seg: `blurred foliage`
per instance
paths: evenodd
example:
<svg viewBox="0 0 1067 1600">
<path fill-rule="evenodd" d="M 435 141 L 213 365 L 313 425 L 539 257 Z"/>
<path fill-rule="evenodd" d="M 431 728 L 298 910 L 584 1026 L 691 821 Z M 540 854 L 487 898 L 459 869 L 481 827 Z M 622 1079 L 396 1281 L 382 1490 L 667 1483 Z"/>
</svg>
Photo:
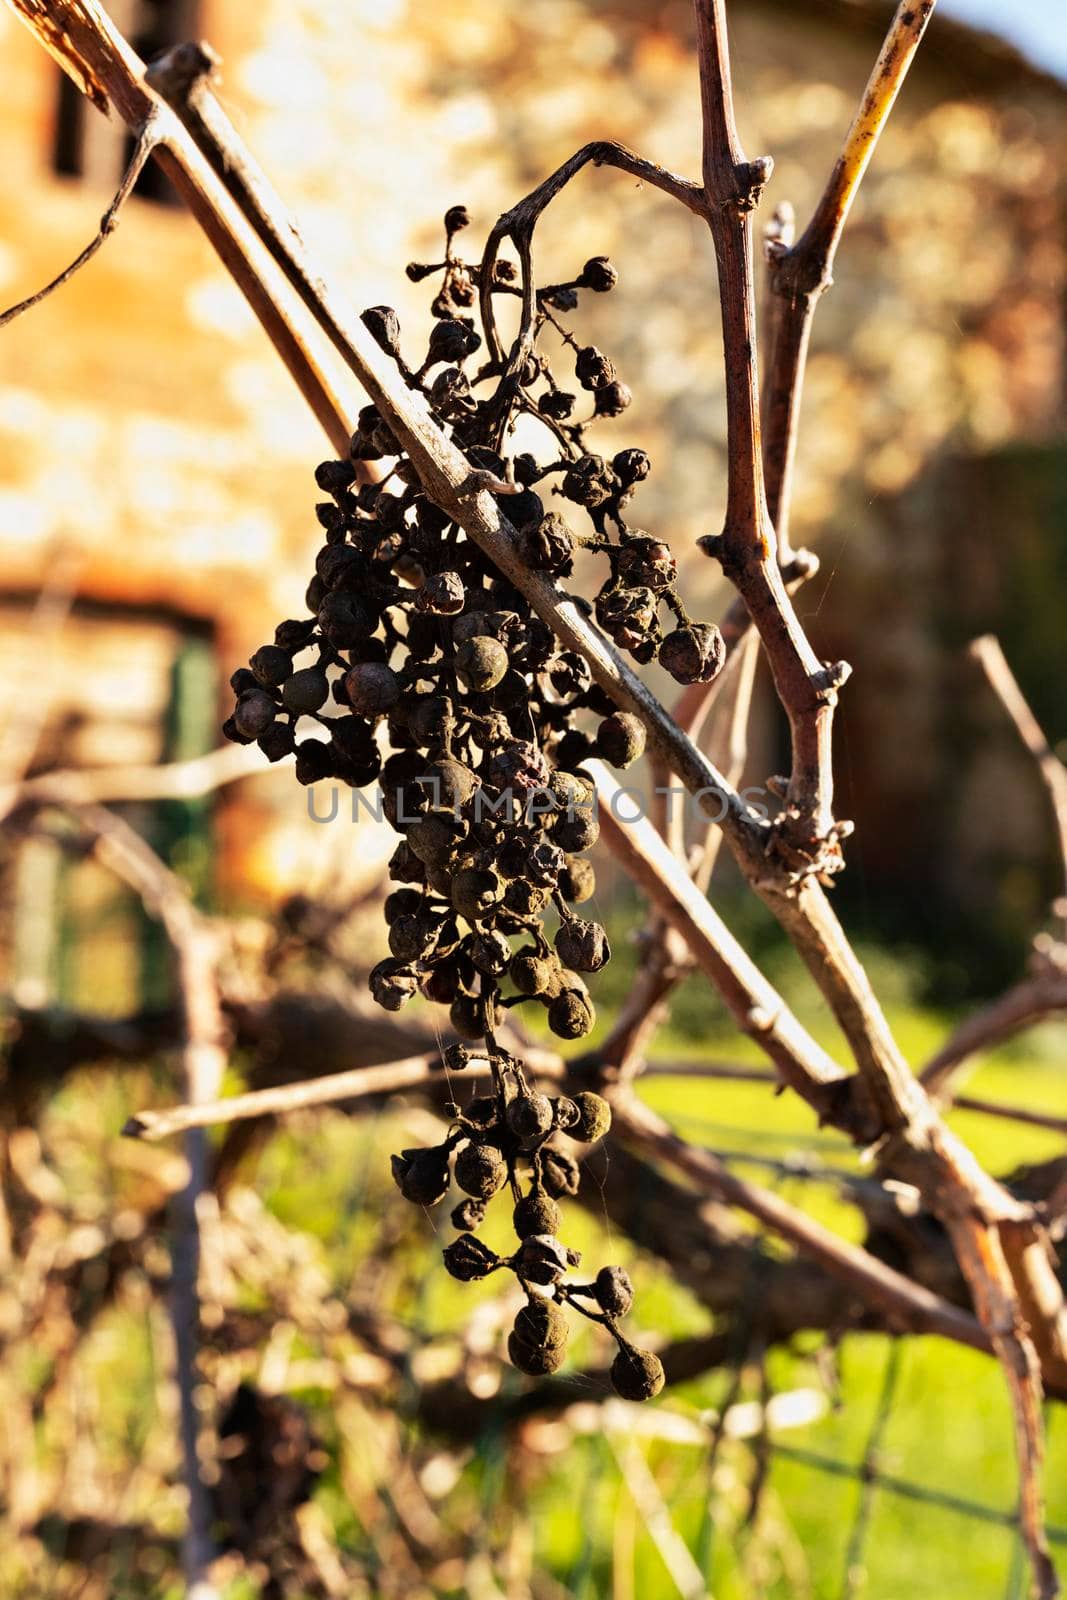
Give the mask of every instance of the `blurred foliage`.
<svg viewBox="0 0 1067 1600">
<path fill-rule="evenodd" d="M 501 1432 L 493 1414 L 527 1384 L 497 1354 L 508 1321 L 496 1283 L 457 1286 L 442 1269 L 436 1218 L 398 1203 L 388 1175 L 387 1151 L 428 1131 L 427 1113 L 400 1099 L 384 1112 L 351 1118 L 333 1110 L 291 1116 L 205 1224 L 205 1378 L 223 1409 L 241 1379 L 300 1403 L 317 1442 L 319 1479 L 301 1515 L 286 1600 L 335 1592 L 360 1596 L 669 1596 L 675 1592 L 634 1474 L 637 1450 L 673 1527 L 717 1597 L 836 1600 L 862 1491 L 856 1479 L 828 1474 L 794 1449 L 854 1468 L 862 1461 L 888 1351 L 884 1336 L 850 1335 L 838 1352 L 815 1334 L 769 1354 L 770 1387 L 803 1415 L 814 1399 L 823 1415 L 777 1428 L 755 1522 L 746 1520 L 761 1441 L 728 1435 L 711 1455 L 716 1410 L 761 1398 L 758 1355 L 750 1351 L 736 1379 L 728 1368 L 673 1388 L 638 1431 L 576 1382 L 572 1409 Z M 99 1269 L 83 1275 L 78 1306 L 89 1330 L 73 1349 L 58 1301 L 30 1344 L 18 1338 L 18 1287 L 9 1279 L 0 1296 L 7 1353 L 1 1384 L 4 1478 L 21 1486 L 0 1543 L 5 1592 L 23 1599 L 169 1600 L 179 1594 L 174 1540 L 181 1523 L 168 1327 L 159 1292 L 167 1275 L 166 1232 L 157 1226 L 115 1281 Z M 968 1600 L 975 1594 L 1023 1593 L 1011 1529 L 921 1500 L 928 1489 L 1009 1514 L 1014 1490 L 1009 1412 L 1000 1374 L 988 1359 L 935 1340 L 908 1340 L 878 1467 L 919 1487 L 918 1501 L 875 1487 L 857 1581 L 872 1600 Z M 181 1163 L 168 1148 L 131 1145 L 116 1132 L 133 1110 L 174 1096 L 167 1067 L 78 1073 L 50 1103 L 39 1128 L 16 1152 L 17 1207 L 39 1196 L 21 1288 L 134 1232 L 131 1216 L 180 1180 Z M 689 1138 L 722 1150 L 744 1172 L 745 1154 L 861 1170 L 844 1140 L 817 1130 L 796 1097 L 773 1098 L 764 1084 L 655 1077 L 643 1092 Z M 568 1242 L 626 1264 L 637 1282 L 642 1327 L 664 1340 L 705 1331 L 709 1315 L 654 1263 L 618 1236 L 607 1239 L 594 1211 L 573 1213 Z M 1062 1033 L 1044 1046 L 1039 1035 L 991 1057 L 974 1079 L 975 1092 L 1067 1114 L 1067 1086 L 1058 1067 Z M 1059 1154 L 1063 1141 L 1044 1131 L 957 1112 L 952 1121 L 992 1171 Z M 757 1061 L 755 1049 L 697 1011 L 683 995 L 657 1054 Z M 419 1418 L 425 1392 L 459 1366 L 488 1409 L 473 1436 L 458 1444 Z M 895 1033 L 915 1060 L 942 1038 L 947 1019 L 905 1002 L 916 975 L 883 959 L 879 970 Z M 862 1220 L 834 1185 L 755 1169 L 752 1174 L 848 1238 L 862 1237 Z M 1051 1522 L 1067 1524 L 1067 1434 L 1053 1408 L 1049 1473 Z M 274 1593 L 263 1574 L 230 1556 L 225 1600 L 254 1600 Z M 121 1524 L 107 1548 L 85 1565 L 73 1558 L 91 1517 Z M 587 1329 L 575 1340 L 568 1372 L 604 1358 L 599 1330 Z M 410 1357 L 396 1370 L 377 1353 L 382 1333 L 410 1342 Z M 830 1030 L 796 986 L 797 1006 L 824 1037 Z M 41 1507 L 36 1536 L 13 1527 L 33 1503 Z"/>
</svg>

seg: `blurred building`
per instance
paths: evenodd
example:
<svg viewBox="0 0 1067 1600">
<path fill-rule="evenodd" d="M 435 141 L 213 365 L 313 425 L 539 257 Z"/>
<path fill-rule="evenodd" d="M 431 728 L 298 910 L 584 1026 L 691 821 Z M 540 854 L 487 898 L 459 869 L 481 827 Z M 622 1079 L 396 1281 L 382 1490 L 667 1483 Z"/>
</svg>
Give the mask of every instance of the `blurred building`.
<svg viewBox="0 0 1067 1600">
<path fill-rule="evenodd" d="M 856 817 L 868 894 L 892 884 L 901 920 L 946 902 L 980 914 L 999 894 L 1020 928 L 1040 912 L 1047 841 L 1040 800 L 955 650 L 970 631 L 997 629 L 1054 732 L 1064 651 L 1052 601 L 1067 560 L 1059 444 L 1064 332 L 1064 89 L 995 42 L 936 17 L 862 191 L 817 328 L 805 401 L 794 525 L 822 553 L 823 574 L 801 603 L 820 653 L 854 661 L 842 719 L 843 811 Z M 0 337 L 0 634 L 9 724 L 26 705 L 42 723 L 35 765 L 172 758 L 212 748 L 229 671 L 300 606 L 317 542 L 311 472 L 324 443 L 242 301 L 157 172 L 147 172 L 112 239 L 84 272 Z M 402 274 L 407 259 L 434 257 L 444 207 L 466 201 L 477 231 L 587 139 L 611 135 L 682 171 L 698 166 L 693 30 L 686 0 L 450 0 L 431 8 L 400 0 L 112 0 L 114 17 L 146 55 L 189 35 L 208 38 L 224 60 L 223 95 L 240 128 L 299 216 L 310 247 L 358 305 L 392 301 L 416 349 L 427 322 L 424 294 Z M 639 514 L 685 550 L 722 515 L 724 419 L 718 316 L 710 241 L 692 217 L 617 172 L 586 173 L 558 202 L 539 233 L 538 268 L 550 279 L 607 250 L 621 265 L 621 287 L 581 313 L 588 337 L 610 349 L 637 397 L 606 443 L 644 445 L 656 463 Z M 0 298 L 10 303 L 45 282 L 87 243 L 130 154 L 126 134 L 86 107 L 29 35 L 4 11 L 0 39 L 9 67 L 0 114 Z M 744 145 L 777 161 L 765 202 L 810 210 L 860 93 L 893 7 L 847 0 L 733 0 L 734 73 Z M 249 779 L 216 803 L 169 816 L 159 847 L 214 877 L 223 895 L 263 897 L 339 872 L 355 843 L 343 830 L 313 827 L 291 776 Z M 70 581 L 78 594 L 67 628 L 48 636 L 33 615 L 37 597 Z M 724 598 L 695 556 L 685 566 L 702 614 L 714 615 Z M 46 875 L 38 862 L 22 895 L 39 922 Z M 766 715 L 761 771 L 780 766 Z"/>
</svg>

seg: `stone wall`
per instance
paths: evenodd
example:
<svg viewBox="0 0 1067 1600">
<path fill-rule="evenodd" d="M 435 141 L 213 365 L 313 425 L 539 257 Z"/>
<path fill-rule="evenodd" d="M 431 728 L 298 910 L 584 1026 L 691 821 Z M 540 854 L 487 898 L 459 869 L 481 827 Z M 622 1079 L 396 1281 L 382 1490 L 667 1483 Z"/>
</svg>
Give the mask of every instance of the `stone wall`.
<svg viewBox="0 0 1067 1600">
<path fill-rule="evenodd" d="M 817 328 L 806 395 L 795 526 L 822 554 L 825 573 L 803 604 L 819 650 L 854 660 L 853 713 L 872 708 L 870 636 L 897 637 L 901 676 L 915 682 L 884 711 L 928 776 L 925 652 L 934 651 L 921 598 L 939 529 L 899 538 L 878 509 L 906 493 L 943 451 L 968 458 L 1047 436 L 1059 403 L 1063 360 L 1063 91 L 937 17 L 861 195 Z M 136 200 L 105 250 L 71 285 L 3 334 L 0 376 L 0 549 L 8 594 L 37 590 L 61 545 L 81 551 L 85 595 L 185 612 L 214 628 L 222 677 L 300 602 L 316 543 L 310 470 L 323 451 L 317 430 L 203 239 L 182 212 Z M 696 89 L 688 6 L 620 0 L 450 0 L 434 7 L 401 0 L 206 0 L 200 26 L 224 59 L 223 98 L 300 219 L 310 246 L 358 305 L 392 301 L 416 350 L 427 324 L 424 295 L 402 275 L 408 258 L 435 256 L 444 207 L 466 201 L 481 232 L 502 208 L 588 139 L 612 135 L 682 171 L 697 167 Z M 688 215 L 616 172 L 586 172 L 557 204 L 539 235 L 538 270 L 552 278 L 607 250 L 623 272 L 619 290 L 581 313 L 587 335 L 610 350 L 637 396 L 631 412 L 604 430 L 611 448 L 641 443 L 655 460 L 638 515 L 685 550 L 722 517 L 724 416 L 714 262 L 706 232 Z M 731 8 L 741 128 L 747 151 L 776 157 L 766 206 L 790 199 L 802 218 L 813 203 L 873 60 L 889 7 L 738 0 Z M 57 71 L 6 11 L 0 17 L 8 90 L 0 106 L 0 297 L 11 301 L 47 279 L 85 244 L 108 197 L 101 178 L 57 179 L 51 169 Z M 248 784 L 221 814 L 228 882 L 266 893 L 303 876 L 325 846 L 289 782 L 271 776 Z M 690 554 L 684 567 L 699 611 L 713 614 L 724 598 L 707 563 Z"/>
</svg>

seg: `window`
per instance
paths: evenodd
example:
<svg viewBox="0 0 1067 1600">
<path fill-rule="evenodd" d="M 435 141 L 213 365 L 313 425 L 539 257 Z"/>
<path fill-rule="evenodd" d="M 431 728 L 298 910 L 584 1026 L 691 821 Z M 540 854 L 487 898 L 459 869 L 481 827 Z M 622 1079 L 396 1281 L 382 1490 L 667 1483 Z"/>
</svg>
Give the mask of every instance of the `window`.
<svg viewBox="0 0 1067 1600">
<path fill-rule="evenodd" d="M 113 192 L 117 188 L 133 152 L 133 138 L 116 120 L 102 117 L 65 73 L 59 72 L 53 146 L 53 169 L 61 176 L 81 178 Z M 108 12 L 143 60 L 150 61 L 173 46 L 198 37 L 199 0 L 112 0 Z M 165 205 L 179 205 L 178 194 L 158 164 L 151 160 L 139 177 L 134 192 L 140 198 Z"/>
<path fill-rule="evenodd" d="M 0 671 L 14 689 L 8 704 L 22 708 L 38 733 L 31 773 L 61 768 L 151 764 L 200 756 L 215 744 L 216 666 L 210 631 L 187 619 L 118 606 L 78 602 L 49 653 L 48 674 L 40 674 L 31 606 L 20 599 L 0 597 Z M 5 985 L 25 1005 L 57 1004 L 77 1010 L 119 1014 L 166 1002 L 170 993 L 170 961 L 163 933 L 111 873 L 91 859 L 80 860 L 41 835 L 30 835 L 0 853 L 4 911 L 0 936 Z M 124 805 L 116 808 L 198 894 L 209 890 L 212 870 L 212 802 L 210 798 Z"/>
</svg>

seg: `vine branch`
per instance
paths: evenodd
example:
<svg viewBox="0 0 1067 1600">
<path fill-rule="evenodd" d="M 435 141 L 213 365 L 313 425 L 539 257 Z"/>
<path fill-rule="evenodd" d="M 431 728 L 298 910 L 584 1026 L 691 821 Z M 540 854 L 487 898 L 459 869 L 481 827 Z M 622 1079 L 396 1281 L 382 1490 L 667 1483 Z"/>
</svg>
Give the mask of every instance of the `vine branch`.
<svg viewBox="0 0 1067 1600">
<path fill-rule="evenodd" d="M 70 264 L 56 277 L 29 297 L 11 306 L 0 315 L 0 330 L 23 313 L 35 307 L 66 283 L 92 259 L 117 226 L 122 208 L 132 192 L 157 142 L 155 111 L 150 111 L 137 134 L 132 156 L 116 193 L 101 220 L 97 234 Z"/>
<path fill-rule="evenodd" d="M 724 0 L 696 0 L 703 121 L 703 204 L 685 179 L 640 173 L 708 219 L 718 264 L 727 389 L 728 480 L 723 533 L 704 543 L 732 579 L 760 637 L 792 731 L 793 757 L 785 809 L 772 826 L 764 825 L 587 620 L 579 604 L 520 561 L 511 525 L 459 451 L 434 422 L 423 399 L 404 384 L 364 329 L 309 270 L 299 237 L 268 186 L 227 187 L 219 178 L 226 168 L 258 174 L 233 130 L 194 123 L 186 95 L 173 112 L 146 84 L 142 66 L 95 0 L 8 0 L 97 102 L 108 101 L 136 132 L 156 113 L 154 154 L 175 181 L 339 448 L 348 446 L 343 412 L 321 378 L 311 341 L 269 289 L 257 261 L 255 242 L 265 248 L 403 445 L 427 493 L 522 591 L 567 647 L 584 654 L 600 687 L 644 722 L 657 753 L 718 820 L 746 878 L 771 908 L 802 955 L 850 1043 L 859 1071 L 853 1080 L 814 1054 L 761 976 L 720 926 L 684 869 L 646 840 L 635 853 L 662 909 L 691 931 L 702 926 L 698 955 L 741 1010 L 784 1076 L 791 1072 L 800 1091 L 848 1095 L 851 1128 L 880 1134 L 880 1159 L 916 1187 L 949 1229 L 984 1325 L 1008 1373 L 1018 1425 L 1024 1528 L 1043 1596 L 1055 1592 L 1041 1538 L 1037 1477 L 1040 1461 L 1038 1352 L 1050 1373 L 1063 1375 L 1063 1307 L 1049 1289 L 1047 1247 L 1032 1212 L 987 1176 L 943 1124 L 899 1052 L 867 978 L 818 882 L 838 870 L 845 825 L 834 821 L 830 738 L 833 708 L 848 666 L 819 662 L 800 625 L 783 579 L 764 478 L 756 362 L 752 212 L 771 169 L 769 160 L 745 161 L 734 126 Z M 878 93 L 854 128 L 826 215 L 834 244 L 870 152 L 864 154 L 900 83 L 885 58 Z M 531 315 L 529 236 L 522 226 L 517 239 L 524 280 L 523 316 Z M 760 985 L 770 1006 L 749 1004 Z M 930 3 L 914 8 L 925 21 Z"/>
<path fill-rule="evenodd" d="M 835 256 L 856 194 L 933 12 L 935 0 L 901 0 L 837 159 L 807 227 L 796 242 L 783 235 L 767 238 L 766 249 L 772 304 L 770 356 L 763 398 L 765 432 L 764 453 L 768 500 L 777 532 L 780 562 L 785 566 L 796 557 L 789 540 L 790 504 L 802 392 L 811 330 L 818 301 L 831 285 Z"/>
</svg>

